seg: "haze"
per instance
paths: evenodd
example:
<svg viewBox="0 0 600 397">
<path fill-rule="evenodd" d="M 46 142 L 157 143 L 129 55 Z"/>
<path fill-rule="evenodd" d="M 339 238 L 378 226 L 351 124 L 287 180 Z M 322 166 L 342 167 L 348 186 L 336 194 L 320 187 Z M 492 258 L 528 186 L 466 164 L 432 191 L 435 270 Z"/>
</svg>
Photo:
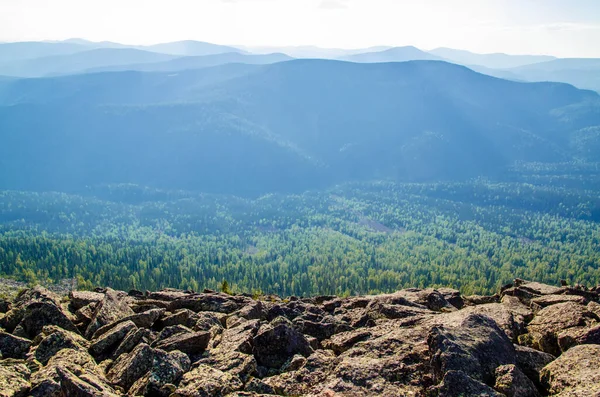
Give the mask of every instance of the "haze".
<svg viewBox="0 0 600 397">
<path fill-rule="evenodd" d="M 323 47 L 355 48 L 383 45 L 393 46 L 412 45 L 426 49 L 449 47 L 481 52 L 503 52 L 517 54 L 547 54 L 562 57 L 600 57 L 600 3 L 595 0 L 527 0 L 426 0 L 420 1 L 392 0 L 176 0 L 168 2 L 157 0 L 106 0 L 102 1 L 58 0 L 3 0 L 0 4 L 0 41 L 61 40 L 76 37 L 99 41 L 108 40 L 132 44 L 145 44 L 190 39 L 233 45 L 258 46 L 280 46 L 315 45 Z"/>
</svg>

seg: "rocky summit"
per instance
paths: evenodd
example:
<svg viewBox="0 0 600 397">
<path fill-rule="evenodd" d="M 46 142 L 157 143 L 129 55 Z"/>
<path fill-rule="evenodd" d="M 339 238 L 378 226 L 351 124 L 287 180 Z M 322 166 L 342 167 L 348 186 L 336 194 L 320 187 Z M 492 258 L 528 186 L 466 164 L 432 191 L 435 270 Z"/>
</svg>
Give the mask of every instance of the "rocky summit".
<svg viewBox="0 0 600 397">
<path fill-rule="evenodd" d="M 549 396 L 576 397 L 600 396 L 600 289 L 564 285 L 557 287 L 517 279 L 493 296 L 463 296 L 455 289 L 407 289 L 384 295 L 348 297 L 324 296 L 308 298 L 267 296 L 233 295 L 207 290 L 201 293 L 170 289 L 154 292 L 103 290 L 70 292 L 65 298 L 40 287 L 24 290 L 13 300 L 2 302 L 0 320 L 0 396 L 154 396 L 165 397 L 318 396 L 413 396 L 417 397 L 486 396 L 528 397 Z"/>
</svg>

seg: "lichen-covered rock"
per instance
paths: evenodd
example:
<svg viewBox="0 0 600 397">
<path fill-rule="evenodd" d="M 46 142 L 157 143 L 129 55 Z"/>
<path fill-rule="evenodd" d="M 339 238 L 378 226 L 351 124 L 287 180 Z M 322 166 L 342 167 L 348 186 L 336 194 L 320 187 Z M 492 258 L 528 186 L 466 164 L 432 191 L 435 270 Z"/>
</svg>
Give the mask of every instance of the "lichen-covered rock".
<svg viewBox="0 0 600 397">
<path fill-rule="evenodd" d="M 183 374 L 189 371 L 191 364 L 189 357 L 185 354 L 179 351 L 167 352 L 155 348 L 154 353 L 152 367 L 146 374 L 133 384 L 129 391 L 129 395 L 145 395 L 167 397 L 173 392 L 164 386 L 178 384 Z"/>
<path fill-rule="evenodd" d="M 456 370 L 451 370 L 446 373 L 441 384 L 431 389 L 431 395 L 437 395 L 437 397 L 505 397 L 505 395 L 497 392 L 489 386 L 470 377 L 462 371 Z"/>
<path fill-rule="evenodd" d="M 69 294 L 70 306 L 73 311 L 76 311 L 84 307 L 93 303 L 98 303 L 104 299 L 104 294 L 96 292 L 88 291 L 71 291 Z"/>
<path fill-rule="evenodd" d="M 553 355 L 546 353 L 524 346 L 515 345 L 517 365 L 528 378 L 533 381 L 536 386 L 540 386 L 539 379 L 541 370 L 550 363 L 556 359 Z"/>
<path fill-rule="evenodd" d="M 146 344 L 141 344 L 134 349 L 131 353 L 120 356 L 113 364 L 107 375 L 108 380 L 113 384 L 121 387 L 126 390 L 127 390 L 142 376 L 152 368 L 154 353 L 152 348 Z"/>
<path fill-rule="evenodd" d="M 75 317 L 63 309 L 57 296 L 42 288 L 36 288 L 31 290 L 27 290 L 19 296 L 13 305 L 12 309 L 0 321 L 0 325 L 8 331 L 15 335 L 31 339 L 35 338 L 42 330 L 44 326 L 51 325 L 55 325 L 72 332 L 78 333 L 79 332 L 71 320 Z"/>
<path fill-rule="evenodd" d="M 0 397 L 23 397 L 27 396 L 31 386 L 29 381 L 31 373 L 23 361 L 8 359 L 10 360 L 0 360 Z"/>
<path fill-rule="evenodd" d="M 600 322 L 586 327 L 573 327 L 561 332 L 557 336 L 557 341 L 561 351 L 564 352 L 573 346 L 583 344 L 600 344 Z"/>
<path fill-rule="evenodd" d="M 210 332 L 199 331 L 201 332 L 185 333 L 180 333 L 158 342 L 155 346 L 156 348 L 168 351 L 178 350 L 190 355 L 202 353 L 207 347 L 211 337 Z"/>
<path fill-rule="evenodd" d="M 84 374 L 80 377 L 78 377 L 66 369 L 58 367 L 57 372 L 59 376 L 60 390 L 61 396 L 76 397 L 118 397 L 114 390 L 107 385 L 104 384 L 102 380 L 95 376 L 90 374 Z"/>
<path fill-rule="evenodd" d="M 458 327 L 437 327 L 432 330 L 428 338 L 428 343 L 432 356 L 431 362 L 437 379 L 442 379 L 447 371 L 453 370 L 462 372 L 475 379 L 488 384 L 494 384 L 496 368 L 503 365 L 516 363 L 516 354 L 512 343 L 505 334 L 491 318 L 481 315 L 473 314 L 466 317 Z"/>
<path fill-rule="evenodd" d="M 32 375 L 31 380 L 32 387 L 30 395 L 34 397 L 57 397 L 61 396 L 61 390 L 59 369 L 65 369 L 77 376 L 92 375 L 102 380 L 103 385 L 108 383 L 104 378 L 104 376 L 92 357 L 85 351 L 69 349 L 62 349 L 52 357 L 44 367 Z"/>
<path fill-rule="evenodd" d="M 130 321 L 138 327 L 145 328 L 150 328 L 160 317 L 166 310 L 158 307 L 157 309 L 151 309 L 140 313 L 136 313 L 122 318 L 116 321 L 101 327 L 95 331 L 91 339 L 97 339 L 105 333 L 109 331 L 116 326 L 124 322 Z"/>
<path fill-rule="evenodd" d="M 0 331 L 0 353 L 2 358 L 24 359 L 29 350 L 32 343 L 29 339 L 18 337 L 5 332 Z"/>
<path fill-rule="evenodd" d="M 496 380 L 494 388 L 498 392 L 502 393 L 508 397 L 542 397 L 533 382 L 516 366 L 511 364 L 501 366 L 496 369 Z"/>
<path fill-rule="evenodd" d="M 310 355 L 313 351 L 305 336 L 294 329 L 291 323 L 285 319 L 276 319 L 270 324 L 261 327 L 256 335 L 253 339 L 253 352 L 258 364 L 270 368 L 279 368 L 290 358 L 296 354 L 300 354 L 306 357 Z"/>
<path fill-rule="evenodd" d="M 89 347 L 89 342 L 84 338 L 78 334 L 64 330 L 61 328 L 54 326 L 45 326 L 41 334 L 35 339 L 39 341 L 33 352 L 36 359 L 37 360 L 44 365 L 62 349 L 85 350 Z"/>
<path fill-rule="evenodd" d="M 91 338 L 98 329 L 106 325 L 113 323 L 122 318 L 135 314 L 126 301 L 127 294 L 109 289 L 108 288 L 102 300 L 97 305 L 91 321 L 86 330 L 85 335 L 87 338 Z"/>
<path fill-rule="evenodd" d="M 572 397 L 588 397 L 600 395 L 600 345 L 593 345 L 581 345 L 573 347 L 544 368 L 541 372 L 541 381 L 549 394 Z"/>
<path fill-rule="evenodd" d="M 587 307 L 573 302 L 565 302 L 549 306 L 539 311 L 527 327 L 528 333 L 519 337 L 519 343 L 556 356 L 560 354 L 560 349 L 558 343 L 558 334 L 570 328 L 577 327 L 584 327 L 592 324 L 596 321 L 596 317 L 585 308 Z"/>
<path fill-rule="evenodd" d="M 180 309 L 186 308 L 196 312 L 207 311 L 225 313 L 229 314 L 241 309 L 253 300 L 249 298 L 238 296 L 233 296 L 225 294 L 197 294 L 195 295 L 184 296 L 170 302 L 168 309 L 170 312 L 174 312 Z"/>
<path fill-rule="evenodd" d="M 196 368 L 184 375 L 179 387 L 170 397 L 222 397 L 228 394 L 241 389 L 244 384 L 236 377 L 205 365 L 201 364 Z"/>
<path fill-rule="evenodd" d="M 249 396 L 286 395 L 313 397 L 380 396 L 528 396 L 553 395 L 568 397 L 600 394 L 596 377 L 600 320 L 600 292 L 580 286 L 554 287 L 517 279 L 492 297 L 462 297 L 456 289 L 407 289 L 388 294 L 351 297 L 282 298 L 271 296 L 256 300 L 247 295 L 230 295 L 208 291 L 201 293 L 168 289 L 156 293 L 120 292 L 102 288 L 93 293 L 74 292 L 65 300 L 39 287 L 22 292 L 0 317 L 0 326 L 10 333 L 0 331 L 0 380 L 10 395 L 22 394 L 35 397 L 94 396 Z M 563 354 L 558 359 L 536 348 Z M 2 366 L 16 367 L 14 372 L 2 371 Z M 24 362 L 6 356 L 27 357 Z"/>
<path fill-rule="evenodd" d="M 112 349 L 116 348 L 130 331 L 138 329 L 132 321 L 129 321 L 119 324 L 103 335 L 92 343 L 89 349 L 90 353 L 95 357 L 99 357 L 108 353 Z"/>
</svg>

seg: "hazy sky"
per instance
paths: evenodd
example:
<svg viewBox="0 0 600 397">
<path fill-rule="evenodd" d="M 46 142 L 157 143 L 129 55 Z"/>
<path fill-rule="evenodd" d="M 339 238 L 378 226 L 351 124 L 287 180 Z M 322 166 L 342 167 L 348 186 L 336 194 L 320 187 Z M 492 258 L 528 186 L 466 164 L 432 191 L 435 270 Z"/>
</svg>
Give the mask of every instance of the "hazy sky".
<svg viewBox="0 0 600 397">
<path fill-rule="evenodd" d="M 356 48 L 379 45 L 413 45 L 427 50 L 442 46 L 486 52 L 549 54 L 568 57 L 600 57 L 600 0 L 168 0 L 0 0 L 0 41 L 53 40 L 80 37 L 96 41 L 107 40 L 133 44 L 147 44 L 186 39 L 192 39 L 232 45 L 316 45 L 324 47 Z"/>
</svg>

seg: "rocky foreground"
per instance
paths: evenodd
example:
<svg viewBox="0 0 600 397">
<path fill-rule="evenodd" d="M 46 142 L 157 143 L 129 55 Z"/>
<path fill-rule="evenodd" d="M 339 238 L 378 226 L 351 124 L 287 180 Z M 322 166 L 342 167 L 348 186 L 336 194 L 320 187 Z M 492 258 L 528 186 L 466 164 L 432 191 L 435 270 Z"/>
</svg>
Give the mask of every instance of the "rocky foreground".
<svg viewBox="0 0 600 397">
<path fill-rule="evenodd" d="M 98 290 L 94 292 L 75 291 L 63 299 L 39 286 L 22 292 L 11 302 L 0 302 L 0 352 L 0 396 L 230 396 L 472 396 L 600 396 L 600 287 L 593 291 L 579 286 L 555 287 L 516 279 L 514 285 L 505 286 L 499 295 L 462 297 L 458 291 L 449 289 L 408 289 L 385 295 L 343 298 L 326 296 L 302 299 L 294 298 L 235 296 L 209 291 L 197 293 L 169 289 L 157 292 Z"/>
</svg>

